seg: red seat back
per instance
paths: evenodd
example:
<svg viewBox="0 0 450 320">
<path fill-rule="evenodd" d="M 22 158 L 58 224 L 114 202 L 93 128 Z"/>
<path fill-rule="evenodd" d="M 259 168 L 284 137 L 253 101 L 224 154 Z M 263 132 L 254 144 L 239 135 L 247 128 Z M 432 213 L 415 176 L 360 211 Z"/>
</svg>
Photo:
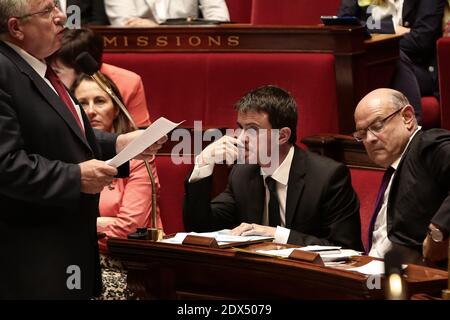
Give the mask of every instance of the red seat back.
<svg viewBox="0 0 450 320">
<path fill-rule="evenodd" d="M 158 170 L 158 176 L 161 187 L 158 202 L 161 214 L 161 219 L 163 224 L 164 232 L 168 234 L 184 231 L 184 227 L 182 215 L 184 195 L 184 183 L 193 168 L 193 157 L 188 156 L 183 158 L 177 157 L 172 159 L 170 155 L 164 154 L 158 154 L 155 159 Z M 211 192 L 211 197 L 215 197 L 225 189 L 228 179 L 228 175 L 231 168 L 225 165 L 216 165 L 214 170 L 213 185 Z M 182 158 L 185 163 L 181 163 Z"/>
<path fill-rule="evenodd" d="M 246 92 L 257 87 L 270 84 L 277 85 L 289 91 L 295 97 L 299 107 L 298 138 L 323 132 L 339 132 L 338 123 L 334 58 L 332 54 L 314 53 L 273 53 L 269 54 L 239 53 L 154 53 L 150 54 L 132 53 L 107 53 L 104 57 L 105 62 L 135 71 L 142 77 L 146 92 L 150 115 L 153 120 L 163 115 L 173 121 L 187 120 L 185 125 L 191 126 L 195 120 L 203 120 L 203 125 L 236 128 L 236 114 L 233 106 Z"/>
<path fill-rule="evenodd" d="M 250 23 L 251 19 L 251 14 L 252 0 L 226 0 L 226 2 L 229 12 L 231 21 L 237 23 Z"/>
<path fill-rule="evenodd" d="M 422 115 L 421 119 L 422 125 L 424 129 L 437 128 L 441 128 L 441 110 L 440 103 L 436 97 L 432 96 L 421 97 L 422 111 Z"/>
<path fill-rule="evenodd" d="M 184 181 L 194 166 L 191 164 L 175 164 L 173 163 L 170 155 L 158 155 L 155 160 L 158 171 L 158 175 L 161 187 L 160 191 L 159 204 L 163 226 L 165 233 L 168 234 L 184 231 L 184 227 L 182 217 L 182 212 L 184 189 Z"/>
<path fill-rule="evenodd" d="M 323 0 L 319 1 L 307 0 L 253 0 L 252 13 L 252 24 L 277 25 L 313 25 L 321 23 L 320 16 L 323 15 L 336 15 L 340 4 L 340 0 Z"/>
<path fill-rule="evenodd" d="M 384 171 L 367 169 L 352 168 L 350 169 L 353 187 L 359 198 L 360 202 L 361 231 L 361 235 L 365 248 L 368 248 L 368 233 L 371 217 L 372 217 L 378 190 L 380 186 L 382 177 L 384 173 Z"/>
<path fill-rule="evenodd" d="M 149 54 L 135 53 L 107 53 L 104 57 L 105 62 L 137 72 L 142 78 L 145 88 L 151 118 L 155 120 L 160 116 L 164 116 L 174 121 L 186 120 L 185 125 L 192 127 L 194 120 L 202 120 L 204 126 L 229 127 L 236 128 L 236 113 L 233 106 L 246 92 L 257 87 L 270 84 L 277 85 L 290 91 L 299 105 L 298 143 L 303 136 L 317 134 L 323 132 L 338 132 L 334 58 L 332 54 L 312 53 L 278 53 L 264 54 L 242 53 L 153 53 Z M 162 219 L 166 233 L 178 232 L 184 229 L 182 221 L 182 206 L 184 191 L 184 180 L 192 168 L 192 164 L 175 165 L 169 156 L 158 156 L 156 162 L 161 188 L 160 206 Z M 226 176 L 214 183 L 217 187 L 212 192 L 222 191 Z"/>
</svg>

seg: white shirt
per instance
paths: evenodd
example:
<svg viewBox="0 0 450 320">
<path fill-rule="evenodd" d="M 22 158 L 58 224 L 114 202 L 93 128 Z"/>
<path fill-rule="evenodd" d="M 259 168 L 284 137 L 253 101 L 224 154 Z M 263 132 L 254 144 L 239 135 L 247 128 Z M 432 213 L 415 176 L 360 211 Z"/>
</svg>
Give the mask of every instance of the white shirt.
<svg viewBox="0 0 450 320">
<path fill-rule="evenodd" d="M 414 137 L 421 128 L 421 126 L 419 126 L 409 139 L 408 143 L 405 148 L 401 155 L 397 160 L 393 162 L 391 166 L 395 171 L 392 175 L 383 197 L 383 202 L 375 222 L 373 234 L 372 239 L 372 244 L 369 256 L 380 258 L 384 258 L 385 254 L 392 248 L 392 242 L 388 239 L 387 224 L 387 208 L 388 200 L 392 182 L 399 164 L 402 158 L 410 143 Z"/>
<path fill-rule="evenodd" d="M 287 243 L 290 233 L 289 229 L 285 228 L 286 224 L 286 211 L 287 191 L 288 187 L 289 175 L 294 153 L 294 148 L 292 145 L 286 157 L 276 170 L 275 170 L 271 176 L 276 182 L 276 188 L 278 199 L 280 211 L 280 226 L 277 226 L 274 242 L 281 243 Z M 263 175 L 263 179 L 264 183 L 266 196 L 265 197 L 265 202 L 263 218 L 263 225 L 269 225 L 269 220 L 268 205 L 270 198 L 270 193 L 266 184 L 265 180 L 268 175 L 265 174 L 263 168 L 261 168 L 261 174 Z"/>
<path fill-rule="evenodd" d="M 21 48 L 9 42 L 5 41 L 4 42 L 20 55 L 38 74 L 49 86 L 57 94 L 55 89 L 50 82 L 45 76 L 47 68 L 47 64 L 44 62 L 39 60 Z M 72 99 L 69 94 L 70 99 L 76 110 L 81 124 L 82 124 L 84 131 L 84 125 L 81 114 L 80 107 L 74 103 Z"/>
<path fill-rule="evenodd" d="M 286 222 L 286 203 L 288 183 L 289 175 L 294 153 L 294 148 L 292 145 L 286 157 L 276 170 L 275 170 L 271 176 L 276 182 L 276 186 L 280 211 L 280 222 L 281 226 L 277 226 L 274 242 L 281 243 L 287 243 L 290 233 L 289 229 L 285 228 Z M 193 171 L 189 179 L 189 183 L 195 182 L 209 176 L 213 173 L 214 163 L 202 166 L 198 165 L 197 160 Z M 268 225 L 268 203 L 270 198 L 270 194 L 266 184 L 265 179 L 267 176 L 261 168 L 261 174 L 263 178 L 265 189 L 265 203 L 263 215 L 263 225 Z"/>
<path fill-rule="evenodd" d="M 388 0 L 386 5 L 380 6 L 374 6 L 371 13 L 374 20 L 377 21 L 381 21 L 385 17 L 392 14 L 392 20 L 395 31 L 397 32 L 397 27 L 402 25 L 403 6 L 404 0 Z"/>
<path fill-rule="evenodd" d="M 198 9 L 200 8 L 205 19 L 224 21 L 229 21 L 229 14 L 225 0 L 137 0 L 105 0 L 105 10 L 112 26 L 125 26 L 127 21 L 131 18 L 137 17 L 151 20 L 159 24 L 170 18 L 177 18 L 198 17 Z"/>
</svg>

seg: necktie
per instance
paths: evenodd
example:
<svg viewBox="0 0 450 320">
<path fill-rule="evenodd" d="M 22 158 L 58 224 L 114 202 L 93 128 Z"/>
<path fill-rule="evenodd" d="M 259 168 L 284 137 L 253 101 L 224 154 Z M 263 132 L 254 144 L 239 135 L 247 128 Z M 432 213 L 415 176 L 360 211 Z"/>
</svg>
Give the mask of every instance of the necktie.
<svg viewBox="0 0 450 320">
<path fill-rule="evenodd" d="M 383 176 L 381 185 L 377 195 L 376 203 L 374 211 L 370 222 L 369 229 L 368 238 L 369 236 L 369 241 L 368 243 L 369 247 L 368 252 L 370 251 L 372 244 L 372 239 L 374 228 L 375 223 L 378 215 L 383 203 L 384 195 L 389 184 L 389 182 L 392 176 L 395 171 L 395 169 L 391 167 L 389 167 L 385 172 Z"/>
<path fill-rule="evenodd" d="M 269 219 L 269 224 L 270 226 L 275 227 L 279 225 L 280 223 L 280 212 L 278 198 L 276 190 L 276 182 L 271 176 L 267 176 L 265 180 L 267 186 L 270 194 L 269 205 L 268 203 Z"/>
<path fill-rule="evenodd" d="M 84 134 L 84 130 L 77 112 L 74 105 L 73 104 L 66 89 L 63 84 L 59 78 L 49 66 L 48 65 L 47 70 L 45 76 L 50 82 L 63 102 L 64 102 L 68 109 L 70 110 L 74 117 L 82 133 Z"/>
</svg>

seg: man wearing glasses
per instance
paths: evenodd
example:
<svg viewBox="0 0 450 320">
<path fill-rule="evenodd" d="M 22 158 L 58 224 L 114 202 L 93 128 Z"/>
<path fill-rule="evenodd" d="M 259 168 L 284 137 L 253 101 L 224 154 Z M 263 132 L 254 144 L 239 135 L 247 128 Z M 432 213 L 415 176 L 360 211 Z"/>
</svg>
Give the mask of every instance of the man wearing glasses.
<svg viewBox="0 0 450 320">
<path fill-rule="evenodd" d="M 90 298 L 100 293 L 101 286 L 96 227 L 96 219 L 98 215 L 98 193 L 112 181 L 118 170 L 102 161 L 111 158 L 138 135 L 138 131 L 122 135 L 104 134 L 91 128 L 86 115 L 44 60 L 60 48 L 66 18 L 57 5 L 57 1 L 43 0 L 0 0 L 0 239 L 0 299 L 77 299 Z M 151 157 L 161 145 L 155 144 L 141 154 L 142 158 Z M 123 176 L 127 174 L 127 167 L 120 171 Z"/>
<path fill-rule="evenodd" d="M 369 231 L 371 249 L 369 255 L 383 258 L 388 251 L 394 248 L 400 248 L 408 251 L 410 258 L 413 254 L 415 262 L 423 260 L 432 266 L 448 257 L 448 250 L 450 226 L 450 133 L 442 129 L 422 131 L 416 120 L 414 110 L 402 93 L 391 89 L 378 89 L 371 92 L 361 100 L 355 111 L 356 130 L 353 134 L 356 140 L 363 142 L 369 156 L 376 164 L 387 169 L 384 177 Z"/>
</svg>

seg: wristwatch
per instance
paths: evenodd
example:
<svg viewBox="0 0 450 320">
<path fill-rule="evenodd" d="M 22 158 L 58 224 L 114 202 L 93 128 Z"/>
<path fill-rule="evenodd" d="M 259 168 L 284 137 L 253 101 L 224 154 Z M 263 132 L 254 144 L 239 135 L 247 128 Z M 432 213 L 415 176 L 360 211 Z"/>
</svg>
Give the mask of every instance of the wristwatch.
<svg viewBox="0 0 450 320">
<path fill-rule="evenodd" d="M 445 232 L 436 227 L 428 227 L 428 234 L 434 242 L 435 242 L 439 243 L 444 241 L 449 236 Z"/>
</svg>

